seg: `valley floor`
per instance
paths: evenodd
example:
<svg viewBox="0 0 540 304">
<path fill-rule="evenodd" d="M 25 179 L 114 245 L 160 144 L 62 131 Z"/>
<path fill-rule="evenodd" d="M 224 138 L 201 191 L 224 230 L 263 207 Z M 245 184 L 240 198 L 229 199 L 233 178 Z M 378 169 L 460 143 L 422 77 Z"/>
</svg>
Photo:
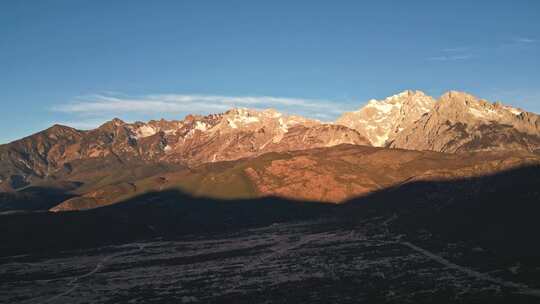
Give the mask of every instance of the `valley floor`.
<svg viewBox="0 0 540 304">
<path fill-rule="evenodd" d="M 367 220 L 352 227 L 326 220 L 289 223 L 278 223 L 262 228 L 240 230 L 236 232 L 192 235 L 175 240 L 157 239 L 150 241 L 76 251 L 65 251 L 53 256 L 26 255 L 0 258 L 0 303 L 235 303 L 517 303 L 536 303 L 538 291 L 523 284 L 498 278 L 496 274 L 483 273 L 451 262 L 440 254 L 432 252 L 389 232 L 387 225 L 393 218 Z"/>
</svg>

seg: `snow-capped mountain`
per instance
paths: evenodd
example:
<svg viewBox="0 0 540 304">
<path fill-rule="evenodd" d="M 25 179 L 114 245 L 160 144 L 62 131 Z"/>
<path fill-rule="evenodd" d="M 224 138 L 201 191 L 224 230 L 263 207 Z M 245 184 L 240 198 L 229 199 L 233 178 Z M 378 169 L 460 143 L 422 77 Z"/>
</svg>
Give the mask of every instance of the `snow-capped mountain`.
<svg viewBox="0 0 540 304">
<path fill-rule="evenodd" d="M 0 146 L 0 189 L 6 191 L 20 188 L 37 181 L 71 175 L 79 168 L 87 168 L 80 172 L 79 180 L 87 179 L 89 172 L 100 173 L 95 168 L 102 166 L 106 159 L 116 164 L 172 164 L 191 168 L 206 163 L 243 159 L 268 153 L 336 146 L 342 144 L 367 145 L 414 150 L 429 150 L 441 152 L 460 152 L 516 150 L 532 153 L 540 151 L 540 120 L 538 115 L 498 103 L 491 103 L 468 94 L 454 91 L 445 94 L 437 101 L 420 91 L 405 91 L 380 101 L 372 100 L 357 111 L 343 114 L 335 123 L 324 124 L 319 121 L 291 115 L 286 115 L 274 110 L 233 109 L 223 113 L 204 116 L 188 115 L 182 120 L 167 120 L 127 123 L 119 119 L 114 119 L 93 130 L 83 131 L 64 126 L 56 125 L 46 130 L 14 142 Z"/>
<path fill-rule="evenodd" d="M 185 119 L 176 121 L 158 121 L 127 123 L 119 119 L 114 119 L 93 130 L 81 131 L 65 126 L 56 125 L 46 130 L 12 143 L 0 146 L 0 186 L 4 189 L 20 188 L 33 181 L 64 174 L 83 162 L 112 158 L 124 163 L 135 161 L 146 163 L 162 162 L 187 166 L 192 166 L 208 162 L 227 161 L 250 157 L 270 152 L 294 150 L 333 146 L 345 143 L 360 145 L 369 145 L 369 141 L 356 131 L 339 125 L 326 124 L 297 116 L 285 115 L 274 110 L 259 111 L 244 109 L 234 109 L 224 113 L 201 116 L 188 115 Z"/>
<path fill-rule="evenodd" d="M 370 140 L 373 145 L 414 150 L 429 150 L 441 152 L 462 152 L 508 150 L 518 150 L 532 152 L 540 150 L 540 132 L 538 115 L 513 107 L 480 99 L 466 93 L 453 91 L 445 93 L 438 101 L 420 91 L 405 91 L 380 101 L 370 100 L 365 106 L 354 112 L 344 113 L 335 123 L 353 128 Z"/>
<path fill-rule="evenodd" d="M 502 150 L 518 150 L 532 152 L 540 150 L 540 119 L 538 115 L 498 103 L 492 103 L 462 92 L 450 91 L 441 97 L 432 110 L 397 134 L 388 144 L 388 147 L 419 150 L 429 150 L 452 153 L 457 152 L 489 151 Z"/>
<path fill-rule="evenodd" d="M 385 146 L 386 142 L 391 141 L 400 132 L 411 125 L 423 115 L 431 110 L 435 103 L 434 99 L 420 91 L 412 91 L 408 90 L 392 96 L 380 101 L 373 99 L 357 111 L 344 113 L 335 123 L 349 127 L 356 130 L 371 141 L 374 146 Z"/>
</svg>

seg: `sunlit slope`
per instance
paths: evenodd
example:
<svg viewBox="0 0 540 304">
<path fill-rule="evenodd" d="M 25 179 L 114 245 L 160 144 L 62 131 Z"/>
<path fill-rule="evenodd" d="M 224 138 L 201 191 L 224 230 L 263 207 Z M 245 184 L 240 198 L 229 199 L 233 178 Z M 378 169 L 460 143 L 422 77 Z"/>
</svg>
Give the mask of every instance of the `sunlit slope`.
<svg viewBox="0 0 540 304">
<path fill-rule="evenodd" d="M 258 157 L 229 162 L 209 163 L 191 169 L 187 168 L 155 175 L 130 182 L 122 182 L 96 188 L 78 197 L 72 198 L 53 208 L 52 211 L 87 209 L 117 203 L 148 192 L 171 190 L 178 190 L 197 197 L 206 197 L 229 200 L 273 196 L 296 200 L 341 203 L 353 198 L 365 195 L 409 182 L 422 180 L 431 181 L 447 180 L 488 175 L 521 166 L 540 163 L 540 156 L 523 152 L 490 152 L 455 154 L 450 154 L 426 151 L 417 151 L 345 145 L 335 147 L 289 152 L 266 154 Z"/>
</svg>

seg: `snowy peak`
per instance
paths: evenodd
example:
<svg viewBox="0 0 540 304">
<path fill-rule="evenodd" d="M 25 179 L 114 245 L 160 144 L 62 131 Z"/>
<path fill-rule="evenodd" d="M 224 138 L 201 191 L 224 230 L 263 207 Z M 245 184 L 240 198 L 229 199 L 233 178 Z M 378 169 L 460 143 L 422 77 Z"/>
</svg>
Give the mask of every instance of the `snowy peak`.
<svg viewBox="0 0 540 304">
<path fill-rule="evenodd" d="M 337 120 L 337 123 L 354 129 L 369 139 L 374 146 L 383 146 L 398 133 L 433 108 L 435 102 L 433 98 L 420 91 L 407 90 L 392 96 L 388 97 L 381 101 L 373 99 L 369 101 L 366 105 L 357 111 L 345 113 Z"/>
<path fill-rule="evenodd" d="M 540 116 L 510 106 L 504 105 L 499 102 L 493 103 L 464 92 L 450 91 L 443 94 L 438 101 L 420 91 L 414 91 L 408 90 L 381 100 L 371 100 L 363 107 L 357 111 L 345 113 L 338 119 L 337 123 L 354 129 L 369 139 L 374 146 L 388 146 L 396 148 L 419 150 L 431 150 L 448 152 L 505 149 L 524 149 L 530 151 L 536 150 L 536 142 L 540 137 Z"/>
<path fill-rule="evenodd" d="M 480 99 L 468 93 L 454 91 L 450 91 L 442 95 L 435 108 L 434 115 L 445 116 L 451 121 L 458 121 L 470 124 L 484 124 L 490 122 L 509 124 L 513 125 L 524 111 L 498 102 L 493 103 L 483 99 Z"/>
<path fill-rule="evenodd" d="M 189 115 L 181 120 L 154 120 L 147 122 L 128 123 L 116 118 L 92 130 L 82 131 L 58 125 L 22 139 L 0 147 L 0 181 L 11 180 L 10 187 L 15 189 L 58 172 L 71 171 L 70 166 L 77 161 L 90 161 L 108 158 L 123 161 L 166 162 L 190 167 L 209 162 L 237 160 L 272 152 L 301 150 L 345 144 L 381 146 L 413 150 L 428 150 L 453 153 L 457 152 L 513 150 L 540 153 L 540 115 L 498 103 L 492 103 L 463 92 L 451 91 L 442 95 L 438 102 L 420 91 L 407 90 L 381 100 L 370 100 L 359 110 L 342 114 L 335 124 L 324 124 L 319 121 L 281 113 L 273 109 L 263 110 L 236 108 L 220 114 L 203 115 Z"/>
<path fill-rule="evenodd" d="M 419 96 L 425 95 L 422 91 L 406 90 L 404 91 L 386 98 L 384 101 L 388 102 L 397 101 L 395 102 L 400 102 L 404 100 L 404 99 L 408 97 L 412 97 L 416 95 Z"/>
<path fill-rule="evenodd" d="M 345 143 L 351 143 L 369 145 L 368 140 L 353 130 L 339 126 L 325 125 L 318 121 L 297 116 L 284 114 L 272 109 L 260 110 L 241 108 L 234 108 L 223 113 L 206 115 L 187 115 L 183 120 L 173 121 L 162 120 L 156 121 L 115 124 L 115 129 L 101 129 L 100 134 L 105 136 L 104 141 L 120 142 L 116 144 L 117 152 L 123 152 L 135 153 L 146 158 L 155 159 L 164 158 L 168 161 L 187 163 L 197 163 L 230 160 L 276 150 L 283 150 L 285 146 L 294 149 L 302 149 L 312 147 L 330 146 Z M 108 152 L 101 148 L 95 155 L 101 155 Z M 152 149 L 138 148 L 151 145 Z M 115 138 L 108 138 L 109 134 Z M 322 128 L 317 128 L 321 126 L 329 126 Z"/>
<path fill-rule="evenodd" d="M 235 108 L 226 112 L 218 114 L 212 114 L 204 116 L 198 115 L 187 115 L 184 120 L 164 120 L 144 122 L 136 122 L 132 124 L 122 123 L 114 123 L 116 127 L 121 126 L 125 127 L 134 139 L 140 139 L 150 137 L 162 132 L 166 135 L 172 135 L 177 134 L 182 137 L 193 135 L 195 132 L 210 133 L 208 134 L 219 132 L 223 133 L 240 132 L 248 132 L 264 128 L 268 130 L 274 129 L 278 132 L 286 132 L 288 128 L 297 125 L 302 125 L 311 126 L 321 123 L 315 120 L 312 120 L 297 116 L 283 114 L 273 109 L 269 109 L 261 111 L 243 108 Z M 113 124 L 111 121 L 105 125 Z"/>
<path fill-rule="evenodd" d="M 214 132 L 230 133 L 233 132 L 250 132 L 260 130 L 279 136 L 288 131 L 289 128 L 296 125 L 313 126 L 321 123 L 317 121 L 293 115 L 287 115 L 279 112 L 273 109 L 267 109 L 262 111 L 243 108 L 236 108 L 221 114 L 219 123 L 209 131 Z"/>
<path fill-rule="evenodd" d="M 529 113 L 513 107 L 504 105 L 499 102 L 493 103 L 464 92 L 451 91 L 442 95 L 432 110 L 409 127 L 403 130 L 389 143 L 389 147 L 420 150 L 431 150 L 443 152 L 461 152 L 507 150 L 522 150 L 530 152 L 538 151 L 540 147 L 540 121 L 539 116 L 533 113 Z"/>
<path fill-rule="evenodd" d="M 234 129 L 249 128 L 249 126 L 257 125 L 263 122 L 268 118 L 272 119 L 275 117 L 272 115 L 267 116 L 265 112 L 261 112 L 244 108 L 235 108 L 224 113 L 223 118 L 225 121 L 225 126 Z M 281 115 L 281 113 L 278 114 Z"/>
</svg>

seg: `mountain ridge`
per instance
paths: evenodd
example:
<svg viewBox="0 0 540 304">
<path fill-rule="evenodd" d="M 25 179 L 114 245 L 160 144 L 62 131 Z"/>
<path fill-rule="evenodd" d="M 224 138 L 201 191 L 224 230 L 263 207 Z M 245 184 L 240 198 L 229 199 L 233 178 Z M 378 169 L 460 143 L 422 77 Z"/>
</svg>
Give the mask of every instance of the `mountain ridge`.
<svg viewBox="0 0 540 304">
<path fill-rule="evenodd" d="M 369 145 L 369 141 L 360 135 L 357 131 L 338 125 L 327 124 L 293 115 L 284 115 L 274 110 L 257 111 L 244 109 L 233 109 L 224 113 L 201 116 L 188 115 L 184 120 L 176 121 L 161 120 L 157 121 L 127 123 L 117 118 L 107 122 L 95 129 L 84 131 L 65 126 L 55 125 L 43 131 L 5 145 L 0 146 L 0 186 L 5 189 L 16 189 L 31 183 L 35 180 L 49 177 L 65 169 L 69 171 L 75 161 L 114 157 L 120 162 L 138 161 L 155 163 L 162 162 L 191 166 L 206 162 L 227 161 L 258 155 L 274 151 L 281 151 L 338 145 L 344 143 Z"/>
<path fill-rule="evenodd" d="M 357 130 L 363 135 L 369 139 L 374 146 L 385 146 L 386 142 L 396 136 L 396 134 L 417 120 L 424 114 L 430 111 L 434 106 L 435 100 L 421 91 L 407 90 L 391 96 L 379 101 L 374 99 L 369 100 L 367 104 L 356 111 L 343 113 L 336 121 L 337 124 L 341 124 Z"/>
<path fill-rule="evenodd" d="M 190 182 L 186 189 L 202 196 L 216 192 L 217 199 L 225 197 L 234 199 L 255 193 L 293 198 L 339 202 L 351 196 L 373 191 L 380 182 L 362 182 L 351 188 L 341 189 L 339 180 L 354 176 L 346 166 L 357 166 L 361 159 L 349 164 L 338 160 L 342 156 L 330 153 L 330 159 L 316 161 L 301 157 L 291 164 L 284 158 L 262 171 L 246 168 L 229 176 L 227 162 L 249 164 L 254 158 L 256 162 L 283 154 L 293 157 L 295 151 L 313 151 L 317 149 L 334 147 L 341 152 L 339 145 L 368 146 L 373 145 L 387 152 L 375 153 L 375 159 L 361 149 L 356 151 L 375 164 L 365 163 L 374 175 L 379 169 L 396 182 L 406 181 L 395 171 L 396 162 L 390 157 L 404 158 L 411 151 L 431 151 L 430 153 L 462 153 L 458 158 L 475 159 L 472 168 L 481 168 L 483 157 L 470 158 L 467 153 L 483 153 L 484 159 L 490 159 L 490 153 L 501 153 L 498 162 L 535 158 L 540 150 L 540 120 L 538 115 L 498 103 L 492 103 L 463 92 L 449 91 L 436 100 L 422 92 L 408 90 L 379 101 L 372 100 L 358 111 L 346 113 L 335 123 L 326 123 L 298 116 L 284 114 L 272 109 L 260 110 L 237 108 L 218 114 L 202 115 L 188 115 L 182 120 L 154 120 L 129 123 L 116 117 L 93 130 L 79 130 L 66 126 L 54 125 L 47 129 L 8 144 L 0 145 L 0 191 L 8 193 L 7 200 L 14 196 L 16 200 L 30 200 L 40 195 L 38 191 L 23 192 L 24 188 L 46 184 L 59 190 L 47 197 L 60 197 L 57 192 L 65 191 L 69 200 L 90 206 L 107 204 L 147 188 L 158 190 L 170 184 L 166 176 L 180 185 Z M 439 175 L 429 175 L 446 166 L 445 157 L 427 154 L 424 160 L 429 166 L 413 174 L 431 179 Z M 199 169 L 206 164 L 217 164 L 217 169 L 207 171 Z M 325 167 L 326 161 L 342 168 L 337 171 Z M 278 185 L 275 180 L 287 180 L 290 185 Z M 229 183 L 237 183 L 239 188 L 227 188 Z M 323 178 L 325 174 L 342 178 Z M 485 172 L 500 170 L 495 166 Z M 459 160 L 453 160 L 453 166 L 458 165 Z M 215 180 L 208 180 L 207 176 L 214 176 Z M 143 186 L 136 183 L 147 180 Z M 73 189 L 71 182 L 79 185 Z"/>
<path fill-rule="evenodd" d="M 451 91 L 443 94 L 432 110 L 428 112 L 413 124 L 409 126 L 397 135 L 387 146 L 393 148 L 428 150 L 453 153 L 467 151 L 520 150 L 534 152 L 540 148 L 540 116 L 533 113 L 524 111 L 497 103 L 492 103 L 463 92 Z"/>
</svg>

